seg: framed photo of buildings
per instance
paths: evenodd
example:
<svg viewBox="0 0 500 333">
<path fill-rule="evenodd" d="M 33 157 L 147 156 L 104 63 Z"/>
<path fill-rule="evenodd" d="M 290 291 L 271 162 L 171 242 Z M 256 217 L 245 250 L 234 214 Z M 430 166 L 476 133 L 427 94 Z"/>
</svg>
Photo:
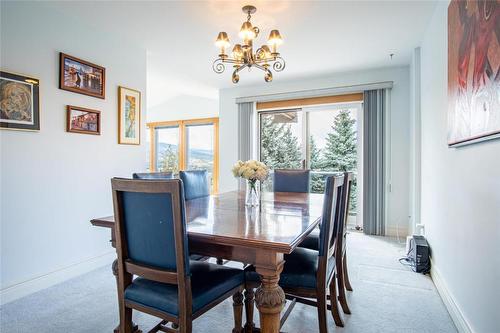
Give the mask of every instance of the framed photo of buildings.
<svg viewBox="0 0 500 333">
<path fill-rule="evenodd" d="M 119 132 L 118 143 L 121 144 L 140 145 L 141 105 L 141 93 L 136 90 L 123 87 L 120 86 L 118 91 L 119 99 L 118 113 L 119 119 Z"/>
<path fill-rule="evenodd" d="M 31 77 L 0 71 L 0 128 L 4 129 L 27 130 L 31 130 L 35 131 L 40 130 L 40 105 L 39 100 L 40 96 L 39 89 L 39 80 Z"/>
<path fill-rule="evenodd" d="M 105 98 L 105 68 L 77 58 L 60 52 L 60 69 L 59 88 L 64 90 L 87 95 L 103 99 Z"/>
<path fill-rule="evenodd" d="M 75 133 L 87 134 L 100 135 L 101 123 L 101 118 L 100 111 L 84 108 L 75 106 L 67 105 L 67 131 Z"/>
</svg>

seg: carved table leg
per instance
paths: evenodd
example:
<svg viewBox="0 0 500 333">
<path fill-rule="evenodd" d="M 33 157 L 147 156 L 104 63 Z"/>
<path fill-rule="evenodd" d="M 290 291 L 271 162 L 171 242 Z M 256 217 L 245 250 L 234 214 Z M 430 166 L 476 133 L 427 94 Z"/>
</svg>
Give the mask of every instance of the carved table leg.
<svg viewBox="0 0 500 333">
<path fill-rule="evenodd" d="M 232 331 L 232 333 L 242 333 L 243 331 L 242 323 L 243 303 L 243 296 L 241 292 L 238 292 L 233 295 L 233 301 L 234 323 L 235 325 Z"/>
<path fill-rule="evenodd" d="M 254 331 L 255 325 L 253 321 L 253 315 L 255 302 L 254 299 L 254 290 L 252 286 L 248 286 L 244 293 L 245 299 L 245 312 L 246 316 L 245 331 L 247 333 L 251 333 Z"/>
<path fill-rule="evenodd" d="M 285 304 L 285 295 L 283 290 L 278 284 L 281 271 L 282 271 L 283 265 L 277 265 L 276 269 L 262 268 L 256 267 L 256 271 L 261 277 L 261 286 L 256 290 L 255 295 L 256 304 L 259 311 L 261 331 L 263 333 L 280 333 L 280 314 Z"/>
<path fill-rule="evenodd" d="M 116 279 L 117 285 L 118 287 L 118 266 L 117 259 L 115 259 L 112 264 L 112 272 Z M 133 322 L 132 323 L 132 332 L 136 333 L 140 333 L 143 331 L 139 330 L 138 325 Z M 120 332 L 119 328 L 119 324 L 114 330 L 114 333 L 118 333 Z"/>
</svg>

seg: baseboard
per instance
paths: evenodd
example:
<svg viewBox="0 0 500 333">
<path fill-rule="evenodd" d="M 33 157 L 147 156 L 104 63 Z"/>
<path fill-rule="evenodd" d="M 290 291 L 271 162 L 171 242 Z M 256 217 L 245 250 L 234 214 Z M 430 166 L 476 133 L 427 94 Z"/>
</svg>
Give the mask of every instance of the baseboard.
<svg viewBox="0 0 500 333">
<path fill-rule="evenodd" d="M 446 286 L 445 282 L 442 278 L 438 270 L 434 264 L 431 258 L 431 277 L 441 298 L 451 317 L 459 333 L 472 333 L 474 332 L 463 314 L 463 313 Z"/>
<path fill-rule="evenodd" d="M 111 251 L 101 255 L 69 266 L 23 282 L 10 286 L 4 289 L 0 290 L 0 305 L 4 305 L 8 303 L 36 292 L 52 286 L 83 274 L 108 264 L 111 264 L 116 257 L 116 251 Z"/>
</svg>

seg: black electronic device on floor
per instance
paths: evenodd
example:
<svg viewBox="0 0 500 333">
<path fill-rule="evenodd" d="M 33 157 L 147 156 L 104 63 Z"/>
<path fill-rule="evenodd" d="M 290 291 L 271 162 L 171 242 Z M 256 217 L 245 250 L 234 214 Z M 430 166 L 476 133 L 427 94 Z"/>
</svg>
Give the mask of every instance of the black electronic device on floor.
<svg viewBox="0 0 500 333">
<path fill-rule="evenodd" d="M 421 273 L 429 273 L 431 265 L 430 260 L 430 249 L 428 244 L 424 236 L 414 235 L 410 241 L 410 247 L 408 255 L 409 259 L 413 262 L 414 268 L 415 271 Z"/>
</svg>

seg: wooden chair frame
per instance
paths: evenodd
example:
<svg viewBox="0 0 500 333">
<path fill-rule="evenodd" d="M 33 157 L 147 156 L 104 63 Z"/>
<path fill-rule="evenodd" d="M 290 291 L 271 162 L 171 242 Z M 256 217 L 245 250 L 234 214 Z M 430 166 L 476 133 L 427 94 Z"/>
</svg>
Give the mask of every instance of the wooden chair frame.
<svg viewBox="0 0 500 333">
<path fill-rule="evenodd" d="M 133 333 L 132 316 L 132 310 L 137 310 L 160 318 L 163 320 L 148 332 L 157 332 L 188 333 L 192 332 L 192 321 L 233 294 L 235 321 L 236 328 L 241 327 L 242 305 L 242 294 L 243 286 L 239 286 L 230 290 L 194 313 L 192 313 L 192 304 L 191 281 L 190 276 L 186 274 L 185 241 L 186 227 L 181 215 L 181 207 L 184 203 L 181 193 L 182 189 L 182 183 L 179 179 L 153 181 L 149 180 L 135 180 L 112 178 L 112 185 L 114 211 L 116 224 L 115 230 L 118 272 L 118 287 L 120 322 L 119 333 Z M 129 259 L 127 243 L 124 230 L 123 211 L 123 204 L 120 192 L 165 193 L 171 194 L 172 202 L 173 222 L 176 257 L 176 270 L 168 270 L 147 266 L 133 261 Z M 174 284 L 178 286 L 178 303 L 179 313 L 178 317 L 128 301 L 124 299 L 125 289 L 132 283 L 133 275 L 141 276 L 147 279 L 163 283 Z M 168 322 L 172 322 L 174 329 L 165 326 Z"/>
<path fill-rule="evenodd" d="M 344 326 L 337 302 L 337 260 L 335 260 L 335 266 L 331 275 L 327 277 L 328 261 L 337 252 L 338 244 L 338 240 L 344 220 L 346 195 L 346 188 L 347 182 L 345 176 L 336 176 L 331 186 L 332 200 L 325 199 L 328 205 L 327 210 L 329 215 L 323 218 L 333 222 L 328 224 L 323 243 L 328 245 L 318 257 L 317 285 L 315 289 L 307 288 L 283 288 L 286 298 L 292 301 L 282 316 L 280 324 L 284 324 L 297 302 L 316 307 L 318 312 L 318 317 L 320 332 L 324 333 L 328 332 L 327 323 L 327 310 L 330 310 L 337 326 Z M 254 283 L 246 283 L 245 300 L 245 306 L 247 319 L 246 332 L 251 332 L 253 328 L 253 289 L 258 286 Z M 327 303 L 327 287 L 329 291 L 330 304 Z"/>
</svg>

